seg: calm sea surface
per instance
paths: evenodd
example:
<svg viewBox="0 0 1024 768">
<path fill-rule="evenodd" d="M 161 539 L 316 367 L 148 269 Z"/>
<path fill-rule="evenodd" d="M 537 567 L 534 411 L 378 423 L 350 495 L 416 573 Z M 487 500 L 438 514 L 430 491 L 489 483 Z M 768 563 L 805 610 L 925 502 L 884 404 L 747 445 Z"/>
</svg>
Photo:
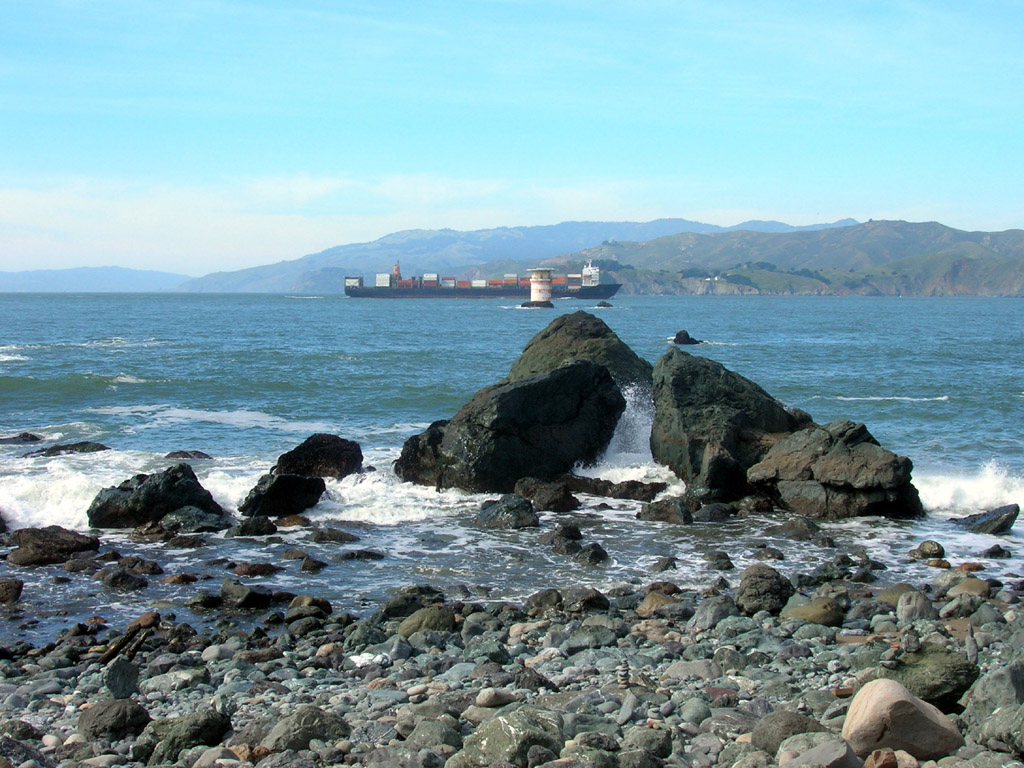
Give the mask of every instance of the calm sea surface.
<svg viewBox="0 0 1024 768">
<path fill-rule="evenodd" d="M 673 579 L 698 586 L 720 575 L 707 571 L 703 551 L 726 548 L 741 569 L 764 528 L 749 524 L 679 528 L 635 521 L 636 504 L 615 502 L 612 510 L 598 510 L 594 499 L 576 517 L 587 539 L 601 542 L 613 557 L 609 566 L 586 568 L 536 546 L 537 532 L 481 532 L 471 522 L 482 497 L 402 485 L 389 470 L 404 440 L 434 420 L 451 417 L 476 390 L 503 377 L 525 344 L 553 318 L 552 311 L 519 309 L 509 300 L 354 300 L 337 297 L 238 295 L 2 295 L 0 299 L 0 437 L 31 430 L 52 442 L 100 441 L 114 450 L 91 455 L 25 459 L 23 446 L 0 446 L 0 513 L 10 528 L 55 524 L 85 530 L 88 503 L 100 488 L 170 464 L 163 455 L 172 450 L 203 450 L 215 458 L 192 463 L 203 484 L 231 511 L 280 454 L 315 432 L 331 432 L 358 441 L 375 472 L 329 484 L 329 494 L 310 515 L 361 535 L 357 544 L 329 549 L 303 541 L 304 533 L 290 533 L 271 543 L 226 546 L 214 536 L 206 549 L 176 552 L 133 544 L 122 536 L 103 536 L 121 551 L 156 558 L 168 572 L 189 571 L 211 578 L 205 587 L 152 587 L 139 594 L 110 594 L 83 576 L 57 586 L 51 580 L 2 564 L 0 570 L 27 579 L 23 613 L 44 615 L 39 625 L 19 616 L 0 621 L 0 641 L 96 614 L 129 614 L 200 588 L 218 591 L 224 568 L 215 559 L 279 560 L 284 548 L 302 546 L 332 565 L 316 576 L 298 572 L 297 563 L 264 583 L 325 594 L 350 611 L 370 605 L 397 584 L 426 581 L 445 587 L 465 583 L 478 593 L 513 598 L 545 586 L 585 582 L 600 586 L 647 577 L 654 558 L 672 553 L 682 562 Z M 692 350 L 749 377 L 785 403 L 807 410 L 819 423 L 846 417 L 864 423 L 884 446 L 911 457 L 929 518 L 914 525 L 862 520 L 832 527 L 843 543 L 859 542 L 894 565 L 893 578 L 924 579 L 929 573 L 905 561 L 905 551 L 922 538 L 942 539 L 954 560 L 971 559 L 997 539 L 959 534 L 945 519 L 1024 499 L 1024 301 L 1014 299 L 623 297 L 604 310 L 571 300 L 558 302 L 555 312 L 594 311 L 641 356 L 655 362 L 678 329 L 711 343 Z M 607 458 L 586 472 L 615 479 L 664 477 L 645 448 L 650 416 L 639 402 L 629 410 Z M 991 563 L 991 575 L 1022 573 L 1024 536 L 1008 538 L 1015 559 Z M 789 573 L 808 569 L 831 553 L 808 550 L 780 564 Z M 331 561 L 351 548 L 374 548 L 387 556 L 377 563 Z"/>
</svg>

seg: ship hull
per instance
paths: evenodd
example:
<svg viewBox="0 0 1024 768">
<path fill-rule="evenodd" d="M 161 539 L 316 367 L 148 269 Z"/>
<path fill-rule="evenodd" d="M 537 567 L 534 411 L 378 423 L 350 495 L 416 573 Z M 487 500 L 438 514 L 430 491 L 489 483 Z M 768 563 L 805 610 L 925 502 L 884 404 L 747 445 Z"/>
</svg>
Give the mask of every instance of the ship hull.
<svg viewBox="0 0 1024 768">
<path fill-rule="evenodd" d="M 353 298 L 369 298 L 410 299 L 415 298 L 468 299 L 508 298 L 529 300 L 531 291 L 530 286 L 520 286 L 511 285 L 499 287 L 394 287 L 345 286 L 346 295 Z M 565 286 L 552 286 L 552 299 L 571 298 L 590 300 L 610 299 L 621 288 L 621 284 L 612 283 L 593 286 L 581 286 L 570 289 Z"/>
</svg>

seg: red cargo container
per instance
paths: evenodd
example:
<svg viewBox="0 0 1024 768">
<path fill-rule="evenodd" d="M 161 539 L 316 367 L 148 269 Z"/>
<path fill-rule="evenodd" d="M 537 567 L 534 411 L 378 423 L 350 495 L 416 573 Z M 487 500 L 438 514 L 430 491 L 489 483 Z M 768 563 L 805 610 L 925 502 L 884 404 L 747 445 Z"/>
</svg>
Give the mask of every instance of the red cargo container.
<svg viewBox="0 0 1024 768">
<path fill-rule="evenodd" d="M 457 280 L 456 283 L 456 287 L 461 288 L 470 288 L 472 284 L 470 280 Z"/>
<path fill-rule="evenodd" d="M 488 287 L 502 287 L 504 281 L 500 280 L 488 280 Z"/>
<path fill-rule="evenodd" d="M 436 280 L 422 280 L 422 287 L 437 287 L 438 283 Z"/>
</svg>

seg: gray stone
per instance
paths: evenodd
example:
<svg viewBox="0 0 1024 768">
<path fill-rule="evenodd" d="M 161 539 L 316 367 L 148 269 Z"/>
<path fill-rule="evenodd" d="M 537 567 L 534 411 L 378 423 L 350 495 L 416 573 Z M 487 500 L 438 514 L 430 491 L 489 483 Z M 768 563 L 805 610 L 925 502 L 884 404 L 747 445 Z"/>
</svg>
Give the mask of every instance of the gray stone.
<svg viewBox="0 0 1024 768">
<path fill-rule="evenodd" d="M 817 720 L 789 710 L 779 710 L 762 717 L 758 722 L 751 735 L 751 743 L 757 749 L 762 750 L 772 755 L 777 753 L 782 742 L 788 738 L 797 734 L 816 732 L 822 732 L 826 730 Z"/>
<path fill-rule="evenodd" d="M 557 754 L 563 747 L 562 717 L 559 713 L 528 706 L 524 706 L 506 715 L 500 715 L 481 724 L 465 741 L 458 764 L 491 768 L 505 762 L 521 768 L 526 768 L 528 753 L 532 746 L 541 746 Z"/>
<path fill-rule="evenodd" d="M 261 742 L 261 746 L 277 752 L 289 749 L 299 750 L 308 748 L 310 740 L 314 738 L 329 741 L 333 741 L 347 737 L 350 732 L 348 724 L 338 715 L 312 705 L 302 705 L 292 714 L 281 719 Z"/>
<path fill-rule="evenodd" d="M 801 754 L 791 761 L 787 761 L 784 765 L 796 768 L 804 766 L 812 766 L 824 768 L 862 768 L 863 764 L 847 743 L 841 739 L 832 739 Z"/>
<path fill-rule="evenodd" d="M 119 656 L 109 663 L 103 672 L 104 683 L 111 692 L 115 699 L 126 699 L 138 691 L 139 669 L 135 664 Z"/>
<path fill-rule="evenodd" d="M 1018 504 L 1011 504 L 999 508 L 953 520 L 957 525 L 963 527 L 972 532 L 994 535 L 1002 535 L 1010 532 L 1019 514 L 1020 508 Z"/>
<path fill-rule="evenodd" d="M 775 569 L 765 564 L 756 564 L 749 567 L 743 572 L 736 594 L 735 601 L 738 608 L 748 616 L 763 610 L 775 615 L 779 613 L 795 591 L 790 581 Z"/>
<path fill-rule="evenodd" d="M 121 740 L 127 736 L 141 733 L 151 719 L 146 709 L 136 701 L 129 699 L 114 699 L 97 702 L 83 711 L 79 716 L 77 731 L 89 740 L 104 738 L 112 740 Z"/>
</svg>

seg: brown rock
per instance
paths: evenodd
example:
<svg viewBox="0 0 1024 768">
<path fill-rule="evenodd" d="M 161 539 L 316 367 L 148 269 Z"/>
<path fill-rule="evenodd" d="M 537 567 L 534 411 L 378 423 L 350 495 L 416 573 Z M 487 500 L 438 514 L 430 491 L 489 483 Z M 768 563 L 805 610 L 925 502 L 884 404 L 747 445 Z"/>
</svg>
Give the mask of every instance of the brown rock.
<svg viewBox="0 0 1024 768">
<path fill-rule="evenodd" d="M 867 683 L 852 700 L 842 731 L 842 736 L 859 756 L 866 756 L 877 749 L 888 747 L 894 750 L 904 750 L 919 760 L 937 759 L 947 756 L 964 745 L 964 740 L 950 720 L 935 707 L 915 697 L 901 684 L 893 680 L 880 679 Z"/>
<path fill-rule="evenodd" d="M 649 618 L 655 614 L 658 608 L 671 603 L 675 602 L 672 598 L 659 591 L 651 591 L 636 609 L 637 615 L 641 618 Z"/>
<path fill-rule="evenodd" d="M 864 768 L 899 768 L 899 762 L 894 750 L 888 748 L 876 749 L 868 755 L 864 762 Z"/>
<path fill-rule="evenodd" d="M 807 604 L 795 606 L 785 609 L 782 613 L 783 617 L 799 618 L 812 623 L 828 626 L 841 626 L 846 614 L 841 606 L 832 598 L 822 597 L 813 599 Z"/>
<path fill-rule="evenodd" d="M 0 581 L 0 603 L 7 604 L 17 602 L 20 598 L 25 583 L 21 579 L 7 578 L 2 578 Z"/>
<path fill-rule="evenodd" d="M 147 612 L 142 614 L 127 625 L 129 629 L 136 627 L 143 629 L 151 628 L 159 626 L 161 619 L 159 612 Z"/>
<path fill-rule="evenodd" d="M 272 563 L 239 563 L 233 569 L 233 574 L 240 576 L 264 576 L 274 574 L 284 569 Z"/>
<path fill-rule="evenodd" d="M 990 590 L 990 586 L 988 582 L 984 580 L 975 578 L 966 578 L 958 584 L 950 588 L 947 594 L 950 597 L 955 597 L 962 594 L 970 594 L 979 596 L 984 598 L 989 596 Z"/>
</svg>

